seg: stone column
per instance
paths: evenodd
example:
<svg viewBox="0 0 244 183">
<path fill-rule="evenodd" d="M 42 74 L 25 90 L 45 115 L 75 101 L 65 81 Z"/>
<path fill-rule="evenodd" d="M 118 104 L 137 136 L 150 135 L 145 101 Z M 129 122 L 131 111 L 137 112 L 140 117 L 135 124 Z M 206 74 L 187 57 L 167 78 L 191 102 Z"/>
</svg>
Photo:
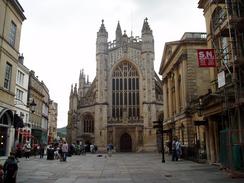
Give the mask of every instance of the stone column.
<svg viewBox="0 0 244 183">
<path fill-rule="evenodd" d="M 214 136 L 214 131 L 213 127 L 214 129 L 213 121 L 210 121 L 209 124 L 209 144 L 210 150 L 209 148 L 210 152 L 210 162 L 213 163 L 216 161 L 215 153 L 215 149 Z"/>
<path fill-rule="evenodd" d="M 214 140 L 215 144 L 214 142 L 215 148 L 214 147 L 215 151 L 215 161 L 218 162 L 219 162 L 219 143 L 218 139 L 219 139 L 218 133 L 217 130 L 218 132 L 217 125 L 217 124 L 214 120 L 214 129 L 213 127 L 214 131 Z"/>
<path fill-rule="evenodd" d="M 177 68 L 174 73 L 175 77 L 175 94 L 176 108 L 176 114 L 180 112 L 179 99 L 179 94 L 180 90 L 179 92 L 178 80 L 179 76 Z"/>
<path fill-rule="evenodd" d="M 187 107 L 187 84 L 186 86 L 187 81 L 185 80 L 187 80 L 186 76 L 187 72 L 186 73 L 187 69 L 186 61 L 183 61 L 182 64 L 182 107 L 185 108 Z"/>
<path fill-rule="evenodd" d="M 209 163 L 211 159 L 210 149 L 210 145 L 209 141 L 210 143 L 209 134 L 209 126 L 205 126 L 205 131 L 206 143 L 206 147 L 207 159 Z"/>
<path fill-rule="evenodd" d="M 165 78 L 163 82 L 163 93 L 164 107 L 164 118 L 167 119 L 168 119 L 169 116 L 168 111 L 168 104 L 167 89 L 167 79 Z"/>
<path fill-rule="evenodd" d="M 169 112 L 168 116 L 169 118 L 172 117 L 172 98 L 171 83 L 171 78 L 172 77 L 168 78 L 168 106 Z"/>
<path fill-rule="evenodd" d="M 8 156 L 9 156 L 9 155 L 11 151 L 14 146 L 14 142 L 15 130 L 13 126 L 11 126 L 8 128 L 7 139 L 6 150 L 6 154 L 4 155 Z"/>
</svg>

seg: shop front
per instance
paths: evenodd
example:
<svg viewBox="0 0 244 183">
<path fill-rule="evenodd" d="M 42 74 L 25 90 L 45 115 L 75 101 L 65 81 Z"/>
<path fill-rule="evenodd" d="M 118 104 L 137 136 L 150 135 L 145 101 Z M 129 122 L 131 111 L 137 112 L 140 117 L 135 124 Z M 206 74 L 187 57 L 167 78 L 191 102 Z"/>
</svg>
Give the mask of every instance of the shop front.
<svg viewBox="0 0 244 183">
<path fill-rule="evenodd" d="M 14 143 L 14 133 L 13 118 L 13 114 L 12 110 L 8 109 L 9 108 L 0 107 L 0 156 L 6 156 L 9 154 Z"/>
</svg>

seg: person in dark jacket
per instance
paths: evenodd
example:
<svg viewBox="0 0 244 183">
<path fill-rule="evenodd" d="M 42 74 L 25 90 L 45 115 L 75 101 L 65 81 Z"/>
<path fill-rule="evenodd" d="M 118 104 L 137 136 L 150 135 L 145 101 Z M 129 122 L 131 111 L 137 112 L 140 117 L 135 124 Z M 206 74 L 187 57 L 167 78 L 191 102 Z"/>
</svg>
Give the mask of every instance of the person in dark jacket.
<svg viewBox="0 0 244 183">
<path fill-rule="evenodd" d="M 4 171 L 4 182 L 7 183 L 16 183 L 16 180 L 18 168 L 17 162 L 15 158 L 15 154 L 14 153 L 10 153 L 10 155 L 6 161 L 5 161 L 3 169 Z"/>
</svg>

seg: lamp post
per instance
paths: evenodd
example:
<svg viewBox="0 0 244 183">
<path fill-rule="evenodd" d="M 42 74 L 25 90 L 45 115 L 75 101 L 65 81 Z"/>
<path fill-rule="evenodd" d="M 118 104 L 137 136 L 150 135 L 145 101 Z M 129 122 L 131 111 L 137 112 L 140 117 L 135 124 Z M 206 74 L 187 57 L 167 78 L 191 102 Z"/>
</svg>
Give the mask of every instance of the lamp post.
<svg viewBox="0 0 244 183">
<path fill-rule="evenodd" d="M 161 142 L 162 150 L 162 163 L 165 163 L 164 150 L 164 132 L 163 125 L 163 121 L 161 121 L 162 125 L 162 129 L 161 134 L 162 138 Z"/>
<path fill-rule="evenodd" d="M 198 116 L 201 117 L 202 116 L 203 106 L 202 98 L 199 98 L 197 109 Z"/>
<path fill-rule="evenodd" d="M 29 104 L 31 112 L 34 113 L 35 112 L 36 104 L 34 100 L 34 98 L 30 104 Z"/>
<path fill-rule="evenodd" d="M 159 130 L 161 137 L 161 145 L 162 159 L 162 163 L 165 163 L 164 150 L 164 143 L 163 128 L 163 121 L 161 120 L 157 120 L 159 121 L 153 121 L 153 128 L 156 128 L 158 132 Z"/>
</svg>

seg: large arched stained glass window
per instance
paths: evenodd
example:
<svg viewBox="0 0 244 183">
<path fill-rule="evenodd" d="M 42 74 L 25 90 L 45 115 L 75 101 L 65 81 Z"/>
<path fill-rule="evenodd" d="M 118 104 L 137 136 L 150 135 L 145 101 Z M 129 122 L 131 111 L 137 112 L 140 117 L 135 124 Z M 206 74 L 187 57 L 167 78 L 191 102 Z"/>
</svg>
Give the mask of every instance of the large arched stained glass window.
<svg viewBox="0 0 244 183">
<path fill-rule="evenodd" d="M 112 76 L 112 117 L 116 119 L 120 119 L 124 117 L 128 117 L 130 119 L 139 119 L 140 114 L 139 111 L 139 77 L 138 73 L 136 69 L 133 65 L 128 62 L 124 61 L 119 64 L 114 70 Z"/>
</svg>

